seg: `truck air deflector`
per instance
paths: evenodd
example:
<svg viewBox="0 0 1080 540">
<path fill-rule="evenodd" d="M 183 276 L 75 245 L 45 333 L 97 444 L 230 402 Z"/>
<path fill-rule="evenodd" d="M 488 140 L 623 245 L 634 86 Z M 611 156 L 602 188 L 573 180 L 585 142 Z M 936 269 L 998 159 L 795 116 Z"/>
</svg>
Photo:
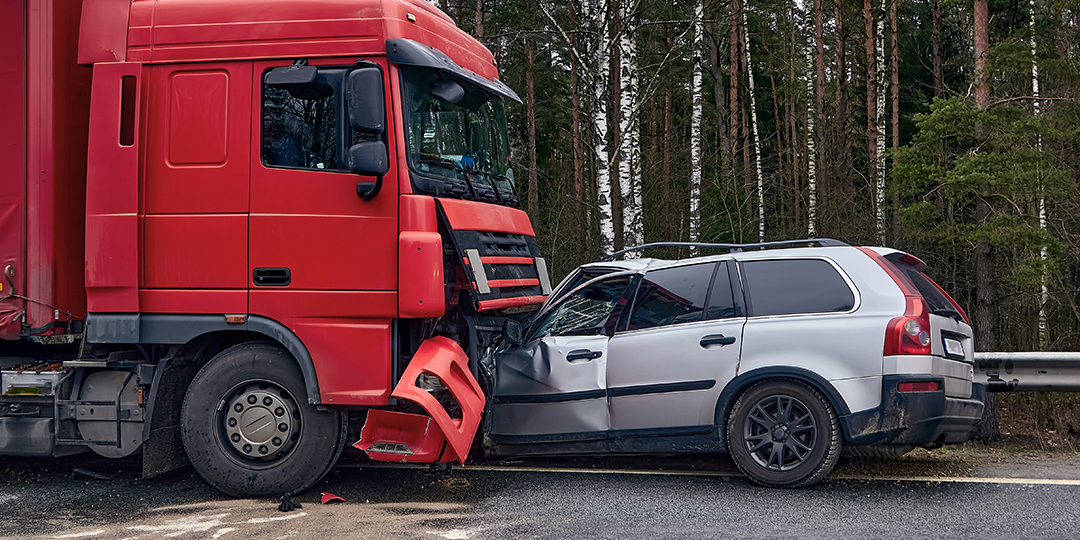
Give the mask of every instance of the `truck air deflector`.
<svg viewBox="0 0 1080 540">
<path fill-rule="evenodd" d="M 373 459 L 388 461 L 427 462 L 465 461 L 479 423 L 486 400 L 481 388 L 470 372 L 467 356 L 457 343 L 441 335 L 427 340 L 420 346 L 391 396 L 398 399 L 408 400 L 420 406 L 429 416 L 371 409 L 361 433 L 361 439 L 353 446 L 366 452 Z M 462 418 L 452 418 L 446 409 L 432 393 L 417 386 L 418 379 L 424 374 L 433 375 L 446 386 L 460 407 Z"/>
<path fill-rule="evenodd" d="M 390 62 L 397 64 L 427 67 L 437 69 L 453 77 L 481 88 L 496 95 L 521 103 L 520 97 L 510 88 L 499 80 L 490 80 L 460 66 L 440 50 L 409 39 L 388 39 L 386 43 L 387 56 Z"/>
</svg>

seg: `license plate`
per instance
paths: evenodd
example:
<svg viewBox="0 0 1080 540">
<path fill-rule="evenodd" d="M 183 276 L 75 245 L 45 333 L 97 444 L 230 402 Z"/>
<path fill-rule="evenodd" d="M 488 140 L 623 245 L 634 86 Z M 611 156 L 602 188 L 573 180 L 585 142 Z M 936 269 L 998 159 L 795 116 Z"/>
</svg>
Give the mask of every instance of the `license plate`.
<svg viewBox="0 0 1080 540">
<path fill-rule="evenodd" d="M 965 358 L 965 353 L 962 342 L 955 339 L 943 338 L 944 349 L 947 356 L 953 356 L 961 358 Z"/>
</svg>

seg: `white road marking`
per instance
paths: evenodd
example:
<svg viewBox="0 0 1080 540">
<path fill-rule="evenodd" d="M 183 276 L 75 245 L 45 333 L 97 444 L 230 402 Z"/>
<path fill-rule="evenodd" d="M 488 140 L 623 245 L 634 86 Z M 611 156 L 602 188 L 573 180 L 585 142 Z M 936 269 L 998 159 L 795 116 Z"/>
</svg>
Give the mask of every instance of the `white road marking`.
<svg viewBox="0 0 1080 540">
<path fill-rule="evenodd" d="M 470 530 L 466 529 L 452 529 L 446 532 L 426 531 L 429 534 L 436 535 L 448 540 L 467 540 L 474 534 L 480 531 L 480 529 L 474 529 Z"/>
<path fill-rule="evenodd" d="M 62 539 L 83 538 L 97 536 L 105 533 L 106 531 L 102 529 L 95 530 L 75 533 L 71 533 L 53 536 L 50 538 L 57 539 Z"/>
<path fill-rule="evenodd" d="M 586 469 L 503 466 L 474 466 L 472 467 L 460 467 L 459 470 L 470 470 L 501 472 L 528 472 L 574 474 L 605 474 L 628 475 L 668 476 L 727 477 L 745 477 L 741 472 L 725 471 L 695 471 L 677 470 L 671 471 L 607 469 L 590 468 Z M 993 477 L 941 477 L 895 476 L 834 475 L 826 478 L 830 480 L 897 481 L 922 482 L 1002 484 L 1050 485 L 1080 486 L 1080 479 L 1049 479 Z"/>
<path fill-rule="evenodd" d="M 227 528 L 222 528 L 217 531 L 212 537 L 213 540 L 216 540 L 228 533 L 238 529 L 233 528 L 225 527 Z"/>
</svg>

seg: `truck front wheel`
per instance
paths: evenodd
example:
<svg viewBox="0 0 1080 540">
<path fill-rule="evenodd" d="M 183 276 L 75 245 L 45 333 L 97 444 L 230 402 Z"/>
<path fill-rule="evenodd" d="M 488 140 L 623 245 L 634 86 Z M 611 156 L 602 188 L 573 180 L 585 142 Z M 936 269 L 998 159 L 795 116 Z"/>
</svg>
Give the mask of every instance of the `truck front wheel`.
<svg viewBox="0 0 1080 540">
<path fill-rule="evenodd" d="M 288 493 L 298 493 L 312 486 L 328 472 L 338 457 L 345 443 L 347 414 L 337 411 L 321 411 L 307 402 L 303 377 L 298 364 L 288 352 L 276 345 L 265 343 L 249 343 L 233 347 L 218 354 L 198 372 L 187 391 L 181 413 L 181 430 L 185 450 L 196 471 L 210 484 L 226 494 L 237 497 L 276 497 Z"/>
</svg>

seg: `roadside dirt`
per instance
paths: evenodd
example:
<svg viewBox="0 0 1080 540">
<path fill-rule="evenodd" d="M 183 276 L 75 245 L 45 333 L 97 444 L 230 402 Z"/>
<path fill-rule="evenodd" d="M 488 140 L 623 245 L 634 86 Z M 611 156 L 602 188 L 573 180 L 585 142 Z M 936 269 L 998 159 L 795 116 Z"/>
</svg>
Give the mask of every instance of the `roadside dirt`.
<svg viewBox="0 0 1080 540">
<path fill-rule="evenodd" d="M 987 443 L 972 442 L 932 450 L 916 449 L 898 458 L 887 459 L 869 458 L 855 458 L 837 467 L 833 476 L 979 477 L 984 478 L 1035 478 L 1080 480 L 1080 395 L 1061 393 L 996 394 L 999 425 L 1001 438 Z"/>
</svg>

